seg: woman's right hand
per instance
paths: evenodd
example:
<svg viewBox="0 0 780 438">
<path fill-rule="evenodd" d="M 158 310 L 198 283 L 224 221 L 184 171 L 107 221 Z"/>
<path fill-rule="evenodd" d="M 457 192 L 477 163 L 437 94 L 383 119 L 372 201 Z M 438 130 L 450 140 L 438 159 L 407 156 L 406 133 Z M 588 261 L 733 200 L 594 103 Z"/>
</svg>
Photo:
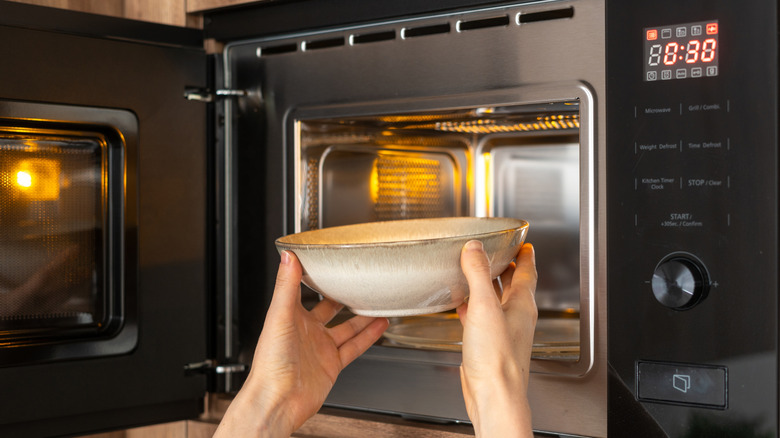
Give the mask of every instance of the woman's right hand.
<svg viewBox="0 0 780 438">
<path fill-rule="evenodd" d="M 537 280 L 533 245 L 525 244 L 518 253 L 516 267 L 513 263 L 501 276 L 501 285 L 494 284 L 490 276 L 490 263 L 480 241 L 470 241 L 464 247 L 461 254 L 461 266 L 468 282 L 470 293 L 469 299 L 457 309 L 463 328 L 463 361 L 460 369 L 462 388 L 468 414 L 475 428 L 477 437 L 532 437 L 531 414 L 527 396 L 531 351 L 537 316 L 537 309 L 534 298 Z"/>
</svg>

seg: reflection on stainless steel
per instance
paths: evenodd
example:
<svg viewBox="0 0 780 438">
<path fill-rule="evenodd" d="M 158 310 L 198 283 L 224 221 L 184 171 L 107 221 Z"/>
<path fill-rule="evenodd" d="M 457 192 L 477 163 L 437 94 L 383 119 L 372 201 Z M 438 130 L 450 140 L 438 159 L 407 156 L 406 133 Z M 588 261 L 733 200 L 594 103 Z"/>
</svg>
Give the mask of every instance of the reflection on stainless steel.
<svg viewBox="0 0 780 438">
<path fill-rule="evenodd" d="M 528 242 L 535 244 L 539 279 L 536 298 L 537 305 L 541 310 L 579 311 L 580 301 L 579 215 L 580 211 L 579 145 L 576 136 L 543 138 L 505 138 L 486 141 L 485 152 L 491 154 L 493 163 L 494 214 L 498 216 L 523 217 L 533 224 L 533 230 Z"/>
<path fill-rule="evenodd" d="M 455 312 L 445 313 L 414 317 L 392 318 L 389 327 L 384 334 L 386 341 L 381 345 L 414 348 L 441 351 L 462 351 L 462 325 Z M 579 320 L 575 318 L 550 318 L 541 317 L 537 322 L 532 352 L 532 358 L 539 359 L 574 360 L 579 359 Z"/>
</svg>

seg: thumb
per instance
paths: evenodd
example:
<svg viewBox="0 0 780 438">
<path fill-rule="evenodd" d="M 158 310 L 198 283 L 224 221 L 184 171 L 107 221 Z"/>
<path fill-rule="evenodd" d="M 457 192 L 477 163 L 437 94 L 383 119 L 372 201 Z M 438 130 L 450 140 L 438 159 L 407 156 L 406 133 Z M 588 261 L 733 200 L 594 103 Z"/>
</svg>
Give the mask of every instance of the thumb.
<svg viewBox="0 0 780 438">
<path fill-rule="evenodd" d="M 464 245 L 461 254 L 461 267 L 468 283 L 470 294 L 469 301 L 469 305 L 483 305 L 486 303 L 494 302 L 498 305 L 498 299 L 493 288 L 490 272 L 490 263 L 481 241 L 475 240 L 471 240 Z"/>
<path fill-rule="evenodd" d="M 298 259 L 293 252 L 285 250 L 281 252 L 281 259 L 276 279 L 274 292 L 271 303 L 271 307 L 280 306 L 287 307 L 300 302 L 300 284 L 302 276 L 302 267 Z"/>
</svg>

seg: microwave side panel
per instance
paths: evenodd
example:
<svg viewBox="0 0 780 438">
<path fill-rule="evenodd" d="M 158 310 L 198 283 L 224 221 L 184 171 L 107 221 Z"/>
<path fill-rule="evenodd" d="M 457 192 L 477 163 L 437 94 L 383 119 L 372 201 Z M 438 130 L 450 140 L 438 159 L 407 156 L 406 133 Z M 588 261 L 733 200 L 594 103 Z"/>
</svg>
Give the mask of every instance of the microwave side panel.
<svg viewBox="0 0 780 438">
<path fill-rule="evenodd" d="M 656 436 L 779 436 L 778 294 L 778 2 L 758 2 L 748 6 L 728 1 L 660 2 L 633 3 L 610 1 L 608 6 L 609 136 L 610 199 L 608 209 L 610 228 L 609 257 L 609 303 L 610 435 L 632 434 L 637 430 L 657 430 Z M 694 269 L 677 271 L 699 282 L 685 302 L 667 300 L 676 289 L 667 269 L 681 262 Z M 675 58 L 673 54 L 677 46 L 687 49 Z M 652 429 L 638 424 L 641 417 Z M 632 414 L 638 421 L 627 422 Z"/>
</svg>

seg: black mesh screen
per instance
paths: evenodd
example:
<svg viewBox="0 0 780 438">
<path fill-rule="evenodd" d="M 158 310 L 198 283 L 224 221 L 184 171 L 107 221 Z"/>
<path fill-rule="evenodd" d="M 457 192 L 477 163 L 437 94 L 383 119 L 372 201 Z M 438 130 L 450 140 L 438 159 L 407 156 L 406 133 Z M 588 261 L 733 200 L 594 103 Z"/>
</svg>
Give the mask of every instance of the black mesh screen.
<svg viewBox="0 0 780 438">
<path fill-rule="evenodd" d="M 0 133 L 0 330 L 6 333 L 63 330 L 79 327 L 101 325 L 105 316 L 105 298 L 102 294 L 103 261 L 104 205 L 106 199 L 105 168 L 100 140 L 49 136 L 19 136 Z"/>
</svg>

